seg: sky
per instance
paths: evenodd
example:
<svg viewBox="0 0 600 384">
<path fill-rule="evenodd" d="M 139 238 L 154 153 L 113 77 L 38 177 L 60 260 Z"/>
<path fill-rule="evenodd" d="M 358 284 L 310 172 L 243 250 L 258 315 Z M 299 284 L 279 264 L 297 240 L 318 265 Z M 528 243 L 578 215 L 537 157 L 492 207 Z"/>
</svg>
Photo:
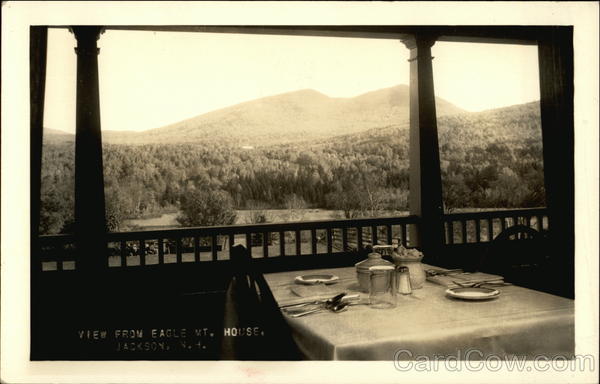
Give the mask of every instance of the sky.
<svg viewBox="0 0 600 384">
<path fill-rule="evenodd" d="M 409 83 L 408 49 L 398 40 L 291 36 L 248 35 L 174 32 L 109 31 L 100 36 L 99 72 L 102 129 L 142 131 L 170 124 L 217 109 L 262 97 L 303 89 L 314 89 L 331 97 L 353 97 L 373 90 Z M 437 42 L 432 48 L 435 91 L 437 95 L 468 111 L 477 111 L 539 100 L 537 47 L 531 46 Z M 76 56 L 73 49 L 77 45 L 74 36 L 64 29 L 49 29 L 45 127 L 74 133 L 75 129 Z"/>
</svg>

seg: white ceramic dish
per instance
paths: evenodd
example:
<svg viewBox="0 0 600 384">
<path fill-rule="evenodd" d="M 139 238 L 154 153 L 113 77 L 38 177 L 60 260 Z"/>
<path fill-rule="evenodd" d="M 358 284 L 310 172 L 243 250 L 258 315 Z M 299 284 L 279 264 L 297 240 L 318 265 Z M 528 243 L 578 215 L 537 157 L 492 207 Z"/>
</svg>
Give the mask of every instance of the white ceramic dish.
<svg viewBox="0 0 600 384">
<path fill-rule="evenodd" d="M 335 275 L 327 274 L 308 274 L 306 275 L 298 276 L 294 279 L 298 283 L 308 285 L 312 285 L 321 283 L 326 284 L 332 284 L 336 283 L 339 279 L 339 277 Z"/>
<path fill-rule="evenodd" d="M 500 295 L 500 291 L 491 288 L 479 287 L 459 287 L 455 288 L 450 288 L 445 291 L 448 296 L 455 298 L 466 300 L 487 300 L 495 298 Z"/>
</svg>

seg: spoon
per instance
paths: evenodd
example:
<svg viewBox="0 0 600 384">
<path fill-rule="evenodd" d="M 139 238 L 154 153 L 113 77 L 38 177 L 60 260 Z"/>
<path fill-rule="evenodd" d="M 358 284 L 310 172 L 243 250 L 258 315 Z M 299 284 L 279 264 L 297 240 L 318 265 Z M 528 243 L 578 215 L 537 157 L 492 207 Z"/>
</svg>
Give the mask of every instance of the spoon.
<svg viewBox="0 0 600 384">
<path fill-rule="evenodd" d="M 341 302 L 331 308 L 332 311 L 336 313 L 338 313 L 347 310 L 350 303 L 348 302 Z"/>
<path fill-rule="evenodd" d="M 324 307 L 330 309 L 334 308 L 336 305 L 340 304 L 342 299 L 346 294 L 345 292 L 343 293 L 342 293 L 333 297 L 334 298 L 329 299 L 324 303 Z"/>
<path fill-rule="evenodd" d="M 329 299 L 323 300 L 324 299 L 318 300 L 317 300 L 301 303 L 285 305 L 280 307 L 281 309 L 288 310 L 292 310 L 296 308 L 296 307 L 300 307 L 309 305 L 313 305 L 322 304 L 326 307 L 338 302 L 343 299 L 346 294 L 347 293 L 341 293 Z M 356 296 L 358 295 L 352 295 L 352 297 Z M 349 295 L 348 298 L 350 297 Z"/>
<path fill-rule="evenodd" d="M 337 304 L 331 305 L 327 307 L 322 307 L 307 311 L 299 313 L 290 314 L 290 316 L 295 318 L 322 311 L 326 309 L 328 309 L 334 313 L 338 313 L 343 311 L 347 309 L 347 308 L 350 304 L 350 302 L 338 302 Z"/>
</svg>

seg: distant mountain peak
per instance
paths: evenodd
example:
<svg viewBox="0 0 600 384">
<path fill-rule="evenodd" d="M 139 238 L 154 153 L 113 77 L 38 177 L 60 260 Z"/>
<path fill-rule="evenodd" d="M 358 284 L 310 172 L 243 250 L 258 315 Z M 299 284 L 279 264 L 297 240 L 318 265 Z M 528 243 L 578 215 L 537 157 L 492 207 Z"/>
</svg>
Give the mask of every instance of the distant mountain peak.
<svg viewBox="0 0 600 384">
<path fill-rule="evenodd" d="M 336 136 L 353 134 L 393 126 L 407 126 L 409 118 L 410 88 L 405 84 L 399 84 L 394 86 L 371 91 L 352 97 L 345 98 L 328 96 L 314 89 L 307 88 L 259 98 L 209 112 L 162 127 L 144 131 L 127 132 L 111 131 L 103 131 L 103 140 L 108 143 L 128 144 L 209 143 L 258 146 L 316 140 L 327 140 Z M 436 112 L 439 117 L 470 113 L 441 98 L 436 98 Z"/>
<path fill-rule="evenodd" d="M 295 100 L 300 103 L 305 102 L 324 101 L 322 100 L 330 99 L 330 97 L 314 89 L 308 88 L 304 89 L 282 93 L 264 97 L 259 99 L 252 100 L 244 103 L 244 104 L 257 102 L 260 101 L 276 101 L 274 102 L 289 100 Z M 230 107 L 226 107 L 225 109 L 235 107 L 235 105 Z"/>
<path fill-rule="evenodd" d="M 295 91 L 293 91 L 285 93 L 283 94 L 298 94 L 315 95 L 328 97 L 330 97 L 314 89 L 310 88 L 304 88 L 306 89 L 302 89 Z"/>
<path fill-rule="evenodd" d="M 135 142 L 159 143 L 228 142 L 238 145 L 242 143 L 255 146 L 294 142 L 301 140 L 324 139 L 336 136 L 362 132 L 374 128 L 407 123 L 409 112 L 409 87 L 403 83 L 395 86 L 372 91 L 353 97 L 346 98 L 330 97 L 314 89 L 302 89 L 264 97 L 206 113 L 163 127 L 141 132 L 136 137 Z M 466 112 L 443 99 L 437 99 L 437 111 L 440 116 Z M 132 140 L 131 135 L 119 135 L 115 132 L 105 136 L 107 141 L 125 143 Z"/>
</svg>

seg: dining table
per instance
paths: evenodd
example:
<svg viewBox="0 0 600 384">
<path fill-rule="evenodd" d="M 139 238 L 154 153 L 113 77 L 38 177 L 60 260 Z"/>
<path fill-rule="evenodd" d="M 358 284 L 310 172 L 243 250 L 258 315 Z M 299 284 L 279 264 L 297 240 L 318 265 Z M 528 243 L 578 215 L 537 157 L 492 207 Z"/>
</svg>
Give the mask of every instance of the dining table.
<svg viewBox="0 0 600 384">
<path fill-rule="evenodd" d="M 290 271 L 264 274 L 265 278 L 279 307 L 305 302 L 310 298 L 310 288 L 317 292 L 320 288 L 307 286 L 298 283 L 296 277 L 308 274 L 331 274 L 338 278 L 333 284 L 322 285 L 321 296 L 345 292 L 349 295 L 359 295 L 359 300 L 342 312 L 323 310 L 305 316 L 293 317 L 284 309 L 280 309 L 290 328 L 295 342 L 307 360 L 410 360 L 450 357 L 460 360 L 483 360 L 491 357 L 535 359 L 539 356 L 550 358 L 557 356 L 572 358 L 574 351 L 574 300 L 514 285 L 498 286 L 499 295 L 487 300 L 464 300 L 451 297 L 446 293 L 447 287 L 427 280 L 420 289 L 413 289 L 411 294 L 397 296 L 397 305 L 392 308 L 380 309 L 369 306 L 368 293 L 360 291 L 355 267 L 344 267 L 306 271 Z M 424 264 L 423 269 L 435 268 Z"/>
</svg>

